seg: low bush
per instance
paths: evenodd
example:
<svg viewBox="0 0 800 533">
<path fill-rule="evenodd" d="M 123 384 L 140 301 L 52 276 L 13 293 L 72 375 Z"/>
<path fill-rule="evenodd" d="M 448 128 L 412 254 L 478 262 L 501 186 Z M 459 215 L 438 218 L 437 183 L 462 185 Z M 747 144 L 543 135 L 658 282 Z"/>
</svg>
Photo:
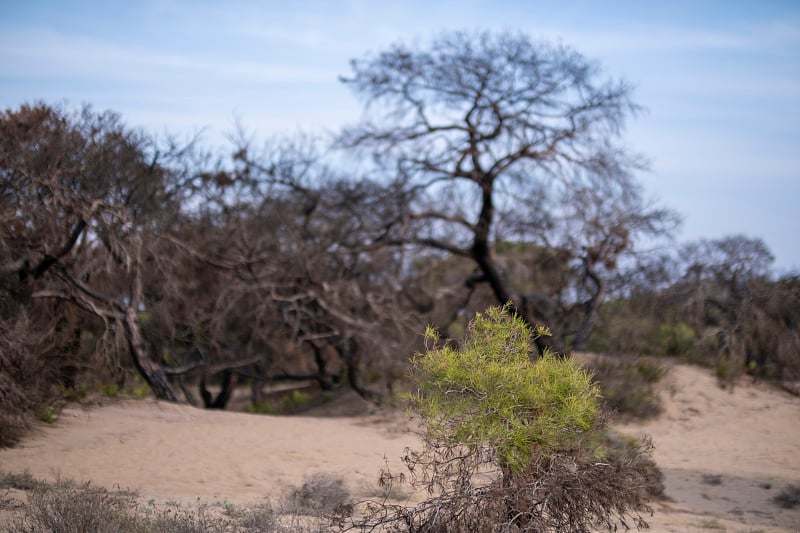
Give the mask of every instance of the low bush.
<svg viewBox="0 0 800 533">
<path fill-rule="evenodd" d="M 658 415 L 663 409 L 658 395 L 654 386 L 666 373 L 666 369 L 663 364 L 651 359 L 626 356 L 594 358 L 588 364 L 601 388 L 603 399 L 610 410 L 616 414 L 625 417 L 642 419 Z"/>
<path fill-rule="evenodd" d="M 787 509 L 791 509 L 800 506 L 800 484 L 791 484 L 786 487 L 777 494 L 773 499 L 774 502 L 781 507 Z"/>
<path fill-rule="evenodd" d="M 0 447 L 13 446 L 28 432 L 33 421 L 42 415 L 53 397 L 51 387 L 53 371 L 48 365 L 46 349 L 47 339 L 38 339 L 31 333 L 33 326 L 26 316 L 21 315 L 15 320 L 5 320 L 0 316 Z"/>
<path fill-rule="evenodd" d="M 316 473 L 306 478 L 301 486 L 290 490 L 284 500 L 284 510 L 293 514 L 300 514 L 321 517 L 331 516 L 335 512 L 347 507 L 350 499 L 350 494 L 341 476 L 337 476 L 327 473 Z"/>
<path fill-rule="evenodd" d="M 136 494 L 125 491 L 112 491 L 90 484 L 81 484 L 69 479 L 59 479 L 52 483 L 34 478 L 29 472 L 15 473 L 0 471 L 0 489 L 17 489 L 27 493 L 27 498 L 0 498 L 0 508 L 9 511 L 4 531 L 11 533 L 223 533 L 315 533 L 332 530 L 330 516 L 341 510 L 349 496 L 340 478 L 327 474 L 317 474 L 308 478 L 301 487 L 291 490 L 281 497 L 285 508 L 278 513 L 269 501 L 240 507 L 225 502 L 220 511 L 206 505 L 182 507 L 180 502 L 169 501 L 159 507 L 152 499 L 147 505 L 140 504 Z"/>
</svg>

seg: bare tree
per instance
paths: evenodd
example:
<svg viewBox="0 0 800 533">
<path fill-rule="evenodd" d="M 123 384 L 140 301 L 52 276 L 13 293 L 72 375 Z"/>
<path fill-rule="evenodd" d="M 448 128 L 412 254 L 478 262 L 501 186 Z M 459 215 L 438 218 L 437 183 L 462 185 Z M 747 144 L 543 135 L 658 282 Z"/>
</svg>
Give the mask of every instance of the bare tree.
<svg viewBox="0 0 800 533">
<path fill-rule="evenodd" d="M 352 75 L 341 80 L 366 102 L 367 115 L 362 123 L 344 130 L 338 139 L 338 146 L 370 151 L 383 170 L 394 175 L 389 186 L 408 203 L 396 216 L 384 221 L 380 244 L 422 247 L 469 259 L 477 267 L 467 284 L 487 283 L 498 302 L 512 302 L 529 323 L 552 323 L 558 320 L 559 296 L 541 287 L 528 290 L 512 281 L 499 256 L 496 245 L 506 239 L 534 243 L 539 247 L 564 248 L 575 276 L 569 287 L 562 288 L 561 295 L 569 293 L 569 306 L 585 309 L 575 340 L 582 344 L 593 328 L 596 311 L 605 294 L 602 268 L 612 269 L 620 255 L 630 251 L 643 234 L 662 231 L 665 212 L 646 205 L 630 172 L 643 166 L 641 159 L 627 152 L 617 140 L 627 119 L 640 109 L 630 98 L 631 89 L 625 82 L 603 79 L 597 66 L 567 47 L 533 42 L 523 35 L 482 33 L 475 35 L 457 33 L 443 35 L 421 50 L 399 44 L 382 53 L 352 62 Z"/>
<path fill-rule="evenodd" d="M 161 245 L 156 236 L 170 226 L 170 217 L 179 212 L 187 170 L 179 165 L 163 165 L 182 160 L 183 154 L 173 147 L 161 152 L 146 136 L 123 127 L 114 113 L 95 113 L 87 108 L 73 115 L 44 105 L 26 106 L 0 114 L 0 180 L 2 231 L 0 242 L 4 259 L 0 271 L 9 299 L 28 309 L 40 302 L 66 302 L 103 324 L 106 337 L 125 346 L 135 365 L 159 399 L 176 400 L 159 359 L 153 353 L 142 332 L 141 314 L 146 308 L 148 281 L 159 277 L 151 272 L 156 250 Z"/>
<path fill-rule="evenodd" d="M 267 379 L 312 379 L 323 389 L 345 380 L 365 398 L 377 398 L 379 394 L 365 385 L 361 376 L 364 370 L 388 383 L 398 376 L 403 356 L 409 353 L 422 319 L 407 301 L 403 289 L 403 258 L 391 249 L 366 247 L 378 222 L 394 209 L 394 201 L 384 189 L 366 180 L 358 181 L 346 179 L 325 166 L 315 142 L 308 138 L 269 143 L 262 151 L 245 144 L 238 149 L 234 181 L 241 185 L 247 201 L 228 212 L 237 214 L 226 222 L 237 226 L 231 240 L 239 252 L 236 282 L 229 284 L 226 298 L 228 306 L 249 308 L 250 316 L 269 319 L 252 330 L 268 336 L 295 340 L 307 355 L 313 369 L 303 371 L 285 359 L 279 358 L 266 362 Z M 230 323 L 224 329 L 237 331 Z M 221 317 L 231 313 L 217 313 Z"/>
<path fill-rule="evenodd" d="M 687 321 L 694 328 L 697 340 L 695 350 L 700 357 L 717 356 L 717 367 L 721 374 L 735 375 L 746 369 L 763 376 L 795 378 L 798 372 L 795 354 L 800 341 L 797 324 L 798 295 L 791 277 L 775 282 L 771 277 L 772 254 L 761 239 L 737 235 L 714 240 L 704 240 L 686 244 L 679 252 L 682 267 L 682 276 L 670 290 L 686 309 Z"/>
</svg>

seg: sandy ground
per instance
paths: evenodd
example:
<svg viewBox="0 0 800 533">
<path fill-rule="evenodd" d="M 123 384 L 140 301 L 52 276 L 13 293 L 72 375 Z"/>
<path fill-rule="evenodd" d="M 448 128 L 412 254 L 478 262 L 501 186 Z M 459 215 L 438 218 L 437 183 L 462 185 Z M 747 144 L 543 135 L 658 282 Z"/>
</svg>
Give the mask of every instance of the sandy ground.
<svg viewBox="0 0 800 533">
<path fill-rule="evenodd" d="M 676 365 L 659 385 L 665 412 L 657 418 L 645 423 L 618 426 L 621 431 L 634 436 L 650 434 L 655 446 L 655 458 L 665 475 L 666 494 L 670 501 L 656 506 L 658 511 L 653 523 L 655 531 L 706 531 L 715 529 L 742 532 L 771 531 L 800 531 L 800 508 L 785 510 L 774 504 L 771 499 L 787 485 L 800 483 L 800 398 L 766 385 L 742 380 L 734 388 L 722 389 L 708 371 L 695 367 Z"/>
<path fill-rule="evenodd" d="M 299 485 L 306 476 L 320 471 L 343 475 L 355 496 L 364 497 L 377 495 L 376 479 L 385 461 L 397 468 L 404 449 L 418 442 L 399 416 L 384 413 L 345 417 L 282 417 L 199 410 L 187 406 L 143 401 L 130 401 L 91 409 L 72 408 L 65 410 L 55 424 L 40 429 L 16 448 L 0 450 L 0 469 L 13 472 L 28 470 L 36 476 L 51 479 L 59 475 L 108 487 L 138 490 L 143 498 L 161 501 L 253 503 L 292 485 Z M 628 435 L 650 434 L 655 444 L 655 459 L 665 472 L 667 501 L 655 503 L 656 513 L 651 520 L 652 531 L 679 532 L 712 531 L 751 532 L 800 531 L 800 509 L 783 510 L 770 499 L 789 483 L 800 483 L 800 399 L 761 384 L 743 383 L 731 390 L 720 389 L 706 370 L 676 365 L 661 384 L 666 412 L 648 423 L 619 426 Z"/>
</svg>

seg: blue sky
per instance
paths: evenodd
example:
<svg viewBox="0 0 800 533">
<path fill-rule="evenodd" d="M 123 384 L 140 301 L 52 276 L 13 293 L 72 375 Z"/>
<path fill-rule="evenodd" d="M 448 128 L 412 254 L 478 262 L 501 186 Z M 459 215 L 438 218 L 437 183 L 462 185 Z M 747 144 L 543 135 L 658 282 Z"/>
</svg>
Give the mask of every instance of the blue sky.
<svg viewBox="0 0 800 533">
<path fill-rule="evenodd" d="M 203 128 L 206 142 L 222 145 L 237 119 L 261 137 L 301 130 L 322 133 L 359 119 L 361 107 L 336 77 L 348 73 L 348 61 L 397 41 L 423 41 L 441 30 L 507 29 L 570 45 L 601 64 L 609 75 L 627 79 L 636 86 L 635 99 L 648 110 L 630 124 L 624 137 L 629 147 L 648 156 L 652 169 L 639 177 L 648 192 L 685 216 L 679 240 L 739 234 L 763 238 L 775 255 L 779 272 L 800 269 L 800 2 L 794 1 L 647 1 L 613 2 L 477 0 L 441 1 L 309 1 L 283 2 L 127 1 L 0 1 L 0 108 L 10 108 L 36 100 L 119 111 L 127 123 L 157 133 L 191 134 Z"/>
</svg>

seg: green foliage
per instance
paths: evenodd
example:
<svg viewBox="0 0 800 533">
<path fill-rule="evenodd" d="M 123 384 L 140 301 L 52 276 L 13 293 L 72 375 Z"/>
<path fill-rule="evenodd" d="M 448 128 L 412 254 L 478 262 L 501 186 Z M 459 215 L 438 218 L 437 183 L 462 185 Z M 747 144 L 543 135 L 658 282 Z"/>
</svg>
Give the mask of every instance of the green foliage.
<svg viewBox="0 0 800 533">
<path fill-rule="evenodd" d="M 253 414 L 259 414 L 274 415 L 279 414 L 279 410 L 275 407 L 271 401 L 267 400 L 262 402 L 255 402 L 251 405 L 246 408 L 246 412 Z"/>
<path fill-rule="evenodd" d="M 528 464 L 534 452 L 555 453 L 569 449 L 598 422 L 600 394 L 589 373 L 572 359 L 558 357 L 548 352 L 535 361 L 531 360 L 533 335 L 521 318 L 510 313 L 508 308 L 492 307 L 484 313 L 478 313 L 470 325 L 462 348 L 458 349 L 442 343 L 433 329 L 429 327 L 426 332 L 428 351 L 412 358 L 413 378 L 418 386 L 418 392 L 410 396 L 413 405 L 427 425 L 430 436 L 451 445 L 463 445 L 472 450 L 487 446 L 496 450 L 498 461 L 503 468 L 517 473 Z M 546 330 L 540 329 L 535 334 L 546 334 Z"/>
<path fill-rule="evenodd" d="M 56 421 L 57 416 L 57 412 L 53 407 L 49 406 L 45 406 L 42 410 L 40 414 L 40 420 L 46 423 L 50 424 Z"/>
<path fill-rule="evenodd" d="M 106 384 L 101 387 L 101 391 L 107 396 L 111 398 L 115 398 L 119 396 L 120 392 L 119 386 L 115 384 Z"/>
<path fill-rule="evenodd" d="M 655 355 L 684 356 L 690 352 L 695 342 L 696 334 L 695 330 L 684 321 L 679 320 L 675 322 L 665 323 L 660 325 L 652 342 L 652 349 L 651 354 Z"/>
<path fill-rule="evenodd" d="M 293 390 L 291 393 L 283 397 L 280 401 L 274 402 L 268 399 L 262 402 L 254 403 L 246 408 L 247 413 L 259 414 L 274 415 L 291 413 L 309 404 L 313 398 L 310 394 L 299 390 Z M 332 396 L 328 396 L 330 399 Z"/>
<path fill-rule="evenodd" d="M 138 374 L 134 374 L 134 386 L 131 391 L 135 397 L 139 399 L 143 399 L 147 397 L 150 393 L 150 387 Z"/>
<path fill-rule="evenodd" d="M 64 399 L 70 402 L 81 402 L 87 398 L 88 393 L 88 389 L 85 385 L 81 384 L 74 387 L 64 387 L 59 391 L 63 395 Z"/>
<path fill-rule="evenodd" d="M 305 392 L 297 390 L 294 390 L 290 395 L 283 398 L 281 405 L 284 412 L 291 412 L 303 407 L 309 403 L 312 399 L 311 395 Z"/>
</svg>

